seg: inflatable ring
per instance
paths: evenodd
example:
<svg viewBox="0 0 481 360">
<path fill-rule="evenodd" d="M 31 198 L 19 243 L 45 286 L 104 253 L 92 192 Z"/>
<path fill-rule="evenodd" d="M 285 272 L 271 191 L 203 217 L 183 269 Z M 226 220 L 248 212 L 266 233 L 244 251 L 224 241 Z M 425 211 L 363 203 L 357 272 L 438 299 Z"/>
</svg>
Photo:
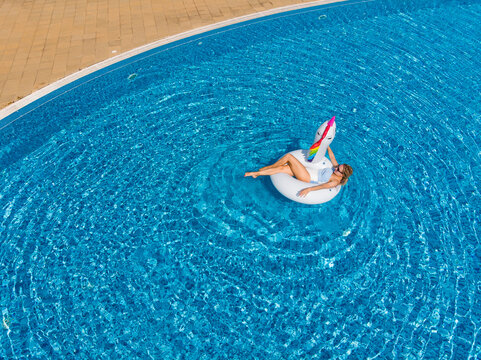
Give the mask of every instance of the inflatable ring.
<svg viewBox="0 0 481 360">
<path fill-rule="evenodd" d="M 308 187 L 316 186 L 316 183 L 309 183 L 301 181 L 285 173 L 281 173 L 269 176 L 275 188 L 283 195 L 291 200 L 301 203 L 308 204 L 320 204 L 332 200 L 340 191 L 341 185 L 331 188 L 312 191 L 303 198 L 298 195 L 300 191 Z M 323 123 L 317 132 L 313 146 L 322 140 L 315 156 L 311 162 L 308 161 L 309 155 L 312 155 L 309 150 L 297 150 L 290 152 L 304 166 L 310 174 L 317 174 L 320 169 L 332 167 L 332 163 L 325 155 L 328 147 L 334 138 L 336 126 L 332 118 L 333 126 L 329 126 L 328 122 Z"/>
</svg>

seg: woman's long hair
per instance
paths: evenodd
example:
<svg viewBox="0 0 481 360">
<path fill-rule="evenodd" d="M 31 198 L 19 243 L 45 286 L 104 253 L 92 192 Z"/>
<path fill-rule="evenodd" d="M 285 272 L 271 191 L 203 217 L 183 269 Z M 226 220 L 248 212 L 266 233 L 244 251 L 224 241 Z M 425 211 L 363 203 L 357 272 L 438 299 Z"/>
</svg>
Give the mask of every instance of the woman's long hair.
<svg viewBox="0 0 481 360">
<path fill-rule="evenodd" d="M 343 164 L 344 166 L 344 170 L 342 173 L 342 178 L 340 182 L 341 185 L 345 185 L 347 182 L 349 177 L 352 175 L 353 171 L 352 167 L 351 166 L 347 164 Z"/>
</svg>

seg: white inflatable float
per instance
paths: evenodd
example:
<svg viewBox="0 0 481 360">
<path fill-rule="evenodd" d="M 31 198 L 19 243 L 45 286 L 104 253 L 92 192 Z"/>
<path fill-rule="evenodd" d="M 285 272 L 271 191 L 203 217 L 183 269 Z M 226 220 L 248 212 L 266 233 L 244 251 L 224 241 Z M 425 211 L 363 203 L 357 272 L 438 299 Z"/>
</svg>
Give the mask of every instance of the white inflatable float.
<svg viewBox="0 0 481 360">
<path fill-rule="evenodd" d="M 320 204 L 331 200 L 340 192 L 341 184 L 334 188 L 312 191 L 304 197 L 297 196 L 300 191 L 308 187 L 316 186 L 318 184 L 304 182 L 284 173 L 271 175 L 271 180 L 276 189 L 284 196 L 296 202 L 307 204 Z M 326 156 L 327 148 L 331 143 L 335 137 L 336 125 L 333 117 L 330 121 L 327 121 L 320 126 L 316 133 L 312 150 L 318 142 L 322 139 L 314 156 L 312 161 L 308 161 L 310 150 L 297 150 L 290 152 L 294 157 L 302 163 L 311 175 L 311 177 L 316 176 L 319 170 L 325 168 L 329 168 L 333 166 L 331 162 Z M 313 152 L 311 150 L 311 158 Z"/>
</svg>

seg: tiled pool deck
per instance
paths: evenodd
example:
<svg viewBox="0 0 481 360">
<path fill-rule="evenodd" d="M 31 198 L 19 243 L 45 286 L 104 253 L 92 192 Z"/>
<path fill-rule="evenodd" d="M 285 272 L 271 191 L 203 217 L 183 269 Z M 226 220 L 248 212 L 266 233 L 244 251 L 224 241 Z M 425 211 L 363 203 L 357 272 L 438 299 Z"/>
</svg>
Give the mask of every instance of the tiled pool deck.
<svg viewBox="0 0 481 360">
<path fill-rule="evenodd" d="M 0 110 L 46 86 L 99 62 L 104 61 L 136 48 L 158 41 L 164 38 L 231 19 L 235 22 L 243 20 L 237 18 L 256 13 L 285 11 L 287 6 L 307 7 L 341 0 L 303 1 L 299 0 L 95 0 L 0 0 Z"/>
</svg>

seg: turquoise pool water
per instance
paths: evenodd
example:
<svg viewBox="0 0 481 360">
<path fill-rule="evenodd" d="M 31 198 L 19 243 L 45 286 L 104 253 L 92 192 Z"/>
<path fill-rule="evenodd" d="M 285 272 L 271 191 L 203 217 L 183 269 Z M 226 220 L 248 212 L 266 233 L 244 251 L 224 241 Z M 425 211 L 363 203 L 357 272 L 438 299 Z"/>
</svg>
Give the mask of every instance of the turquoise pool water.
<svg viewBox="0 0 481 360">
<path fill-rule="evenodd" d="M 481 357 L 481 260 L 480 227 L 481 199 L 481 56 L 481 3 L 472 1 L 351 2 L 284 14 L 209 33 L 160 48 L 78 81 L 0 122 L 0 239 L 2 332 L 0 358 L 65 359 L 385 359 L 399 358 L 464 359 Z M 334 201 L 316 207 L 288 201 L 276 192 L 268 179 L 243 179 L 243 174 L 273 161 L 287 151 L 310 146 L 318 126 L 335 114 L 338 133 L 332 145 L 338 159 L 353 165 L 354 175 Z"/>
</svg>

